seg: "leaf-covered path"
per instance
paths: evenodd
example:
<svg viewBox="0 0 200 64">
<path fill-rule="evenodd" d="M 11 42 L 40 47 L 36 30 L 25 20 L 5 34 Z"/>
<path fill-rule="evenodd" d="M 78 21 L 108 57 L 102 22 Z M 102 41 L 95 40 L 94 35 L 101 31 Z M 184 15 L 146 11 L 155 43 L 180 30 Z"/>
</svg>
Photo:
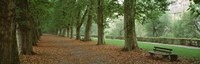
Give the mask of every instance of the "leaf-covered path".
<svg viewBox="0 0 200 64">
<path fill-rule="evenodd" d="M 20 57 L 21 61 L 22 64 L 158 64 L 162 63 L 166 64 L 177 63 L 177 62 L 162 61 L 158 60 L 153 60 L 148 57 L 148 53 L 144 53 L 143 51 L 137 52 L 131 51 L 133 52 L 123 52 L 119 50 L 121 49 L 120 47 L 108 45 L 96 46 L 94 42 L 82 42 L 77 40 L 65 38 L 66 37 L 60 37 L 53 35 L 46 34 L 42 36 L 41 41 L 37 44 L 39 45 L 34 47 L 34 52 L 38 54 L 34 55 L 24 55 Z M 178 61 L 178 64 L 182 64 L 186 63 L 187 64 L 187 62 L 183 61 L 179 62 Z"/>
<path fill-rule="evenodd" d="M 24 64 L 28 63 L 37 64 L 103 64 L 105 62 L 109 63 L 111 61 L 104 58 L 107 56 L 103 56 L 102 54 L 97 53 L 94 51 L 87 49 L 87 47 L 92 47 L 95 45 L 90 43 L 92 42 L 82 42 L 66 38 L 62 37 L 60 37 L 52 35 L 48 35 L 46 34 L 41 38 L 41 42 L 37 44 L 39 45 L 35 47 L 34 46 L 34 50 L 37 54 L 38 55 L 28 56 L 22 56 L 22 61 Z M 88 44 L 89 43 L 91 44 Z"/>
</svg>

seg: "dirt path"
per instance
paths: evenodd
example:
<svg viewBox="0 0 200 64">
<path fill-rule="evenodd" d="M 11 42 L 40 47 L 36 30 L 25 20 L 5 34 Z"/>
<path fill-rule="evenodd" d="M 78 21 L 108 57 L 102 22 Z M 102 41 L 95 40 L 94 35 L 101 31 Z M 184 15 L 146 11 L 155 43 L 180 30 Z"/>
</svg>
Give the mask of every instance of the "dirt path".
<svg viewBox="0 0 200 64">
<path fill-rule="evenodd" d="M 38 55 L 28 56 L 22 56 L 22 64 L 28 64 L 26 63 L 37 64 L 104 64 L 104 62 L 108 63 L 112 63 L 108 60 L 104 58 L 106 57 L 101 55 L 101 54 L 94 52 L 96 51 L 92 51 L 88 49 L 87 48 L 87 47 L 92 46 L 94 46 L 94 44 L 84 45 L 91 42 L 82 42 L 82 44 L 78 41 L 61 37 L 56 36 L 52 35 L 47 35 L 47 34 L 43 36 L 40 43 L 38 43 L 38 46 L 34 47 L 34 52 L 38 53 L 36 54 Z M 108 58 L 107 56 L 106 58 Z"/>
<path fill-rule="evenodd" d="M 94 42 L 83 42 L 75 40 L 57 36 L 45 34 L 41 39 L 41 42 L 38 43 L 38 46 L 34 47 L 34 52 L 38 53 L 35 55 L 30 55 L 32 56 L 26 55 L 26 56 L 24 55 L 20 57 L 21 61 L 22 64 L 172 64 L 176 63 L 181 64 L 188 64 L 186 61 L 176 62 L 163 61 L 150 59 L 148 53 L 144 53 L 143 51 L 137 52 L 131 51 L 133 52 L 123 52 L 119 50 L 121 49 L 120 47 L 108 45 L 96 46 Z"/>
</svg>

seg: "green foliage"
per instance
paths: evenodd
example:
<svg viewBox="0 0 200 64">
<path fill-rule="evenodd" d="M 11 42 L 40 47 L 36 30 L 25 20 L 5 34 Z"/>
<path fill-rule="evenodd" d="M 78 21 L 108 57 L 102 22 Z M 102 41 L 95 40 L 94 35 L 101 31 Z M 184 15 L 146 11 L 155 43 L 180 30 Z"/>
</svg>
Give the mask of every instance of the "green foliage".
<svg viewBox="0 0 200 64">
<path fill-rule="evenodd" d="M 190 7 L 191 15 L 195 15 L 195 17 L 198 17 L 200 14 L 200 4 L 191 4 Z"/>
<path fill-rule="evenodd" d="M 44 14 L 41 14 L 45 16 L 39 18 L 41 18 L 41 20 L 40 20 L 44 31 L 45 29 L 45 32 L 54 31 L 55 31 L 59 29 L 70 27 L 75 26 L 73 25 L 77 25 L 75 23 L 79 22 L 80 18 L 79 18 L 82 14 L 83 16 L 83 11 L 81 11 L 86 9 L 84 8 L 88 5 L 87 1 L 88 3 L 88 0 L 76 0 L 78 1 L 74 0 L 50 0 L 47 5 L 43 5 L 41 6 L 43 10 L 44 8 L 45 10 Z"/>
<path fill-rule="evenodd" d="M 110 27 L 111 26 L 113 27 L 109 28 L 108 29 L 110 30 L 109 35 L 115 36 L 116 37 L 120 37 L 124 36 L 124 19 L 123 21 L 122 17 L 118 17 L 121 19 L 114 19 L 115 22 L 111 23 Z"/>
<path fill-rule="evenodd" d="M 154 37 L 159 37 L 164 35 L 168 32 L 170 27 L 170 23 L 169 19 L 170 19 L 169 15 L 166 14 L 162 16 L 161 17 L 156 19 L 155 17 L 155 20 L 150 20 L 151 22 L 144 24 L 145 28 L 146 26 L 147 36 Z"/>
<path fill-rule="evenodd" d="M 136 5 L 136 20 L 140 22 L 138 23 L 140 23 L 146 27 L 147 35 L 148 36 L 155 36 L 153 37 L 162 36 L 164 34 L 165 30 L 167 27 L 167 23 L 169 23 L 169 21 L 163 21 L 167 19 L 159 19 L 159 17 L 163 15 L 168 9 L 169 4 L 171 4 L 171 2 L 166 0 L 138 0 L 136 3 L 137 7 Z"/>
<path fill-rule="evenodd" d="M 192 0 L 195 2 L 193 3 L 200 4 L 200 0 Z"/>
<path fill-rule="evenodd" d="M 136 3 L 137 7 L 136 5 L 136 19 L 143 24 L 149 22 L 149 18 L 151 21 L 151 19 L 155 20 L 157 18 L 161 15 L 165 13 L 165 11 L 169 10 L 167 9 L 168 5 L 172 2 L 170 2 L 166 0 L 138 0 Z"/>
<path fill-rule="evenodd" d="M 114 18 L 118 17 L 118 16 L 123 14 L 123 6 L 120 4 L 119 4 L 117 0 L 106 0 L 105 3 L 106 1 L 104 8 L 104 16 L 106 20 L 109 16 L 109 18 Z M 116 13 L 118 14 L 113 14 Z"/>
<path fill-rule="evenodd" d="M 118 4 L 118 0 L 105 0 L 104 3 L 103 9 L 104 7 L 103 14 L 104 24 L 104 28 L 109 28 L 109 24 L 107 23 L 111 22 L 107 19 L 112 19 L 117 18 L 121 15 L 123 15 L 123 7 L 119 2 Z M 97 5 L 96 4 L 96 6 L 97 6 Z"/>
<path fill-rule="evenodd" d="M 199 32 L 197 31 L 197 27 L 194 25 L 196 24 L 195 21 L 196 18 L 194 16 L 190 15 L 192 13 L 188 12 L 186 14 L 185 12 L 181 20 L 175 23 L 173 30 L 174 35 L 175 37 L 184 38 L 196 38 L 200 36 Z"/>
</svg>

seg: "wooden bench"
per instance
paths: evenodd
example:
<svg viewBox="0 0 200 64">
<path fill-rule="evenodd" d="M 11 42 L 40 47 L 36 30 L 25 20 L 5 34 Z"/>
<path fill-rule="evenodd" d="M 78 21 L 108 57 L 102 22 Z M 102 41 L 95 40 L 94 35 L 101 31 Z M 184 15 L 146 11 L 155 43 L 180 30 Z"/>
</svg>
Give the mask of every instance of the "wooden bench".
<svg viewBox="0 0 200 64">
<path fill-rule="evenodd" d="M 153 50 L 154 51 L 149 51 L 150 56 L 152 57 L 156 57 L 156 55 L 158 55 L 162 56 L 163 59 L 167 59 L 171 61 L 177 61 L 178 57 L 178 55 L 174 54 L 172 54 L 172 52 L 173 50 L 168 48 L 158 47 L 155 46 Z"/>
</svg>

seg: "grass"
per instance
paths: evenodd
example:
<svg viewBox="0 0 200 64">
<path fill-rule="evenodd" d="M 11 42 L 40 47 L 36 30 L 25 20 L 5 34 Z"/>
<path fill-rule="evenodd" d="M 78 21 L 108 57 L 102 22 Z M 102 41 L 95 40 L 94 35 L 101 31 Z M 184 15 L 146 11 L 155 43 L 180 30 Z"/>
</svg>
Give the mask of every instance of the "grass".
<svg viewBox="0 0 200 64">
<path fill-rule="evenodd" d="M 177 46 L 173 46 L 166 44 L 154 44 L 150 43 L 138 42 L 138 46 L 146 51 L 150 51 L 153 50 L 154 45 L 155 46 L 168 48 L 173 49 L 173 53 L 176 54 L 177 54 L 181 57 L 183 58 L 192 59 L 197 58 L 195 59 L 200 59 L 200 48 L 198 49 L 193 48 L 181 47 Z M 124 40 L 110 39 L 106 39 L 105 42 L 106 40 L 106 44 L 115 45 L 120 46 L 124 46 Z M 95 38 L 91 39 L 94 41 L 97 41 L 97 39 Z"/>
</svg>

